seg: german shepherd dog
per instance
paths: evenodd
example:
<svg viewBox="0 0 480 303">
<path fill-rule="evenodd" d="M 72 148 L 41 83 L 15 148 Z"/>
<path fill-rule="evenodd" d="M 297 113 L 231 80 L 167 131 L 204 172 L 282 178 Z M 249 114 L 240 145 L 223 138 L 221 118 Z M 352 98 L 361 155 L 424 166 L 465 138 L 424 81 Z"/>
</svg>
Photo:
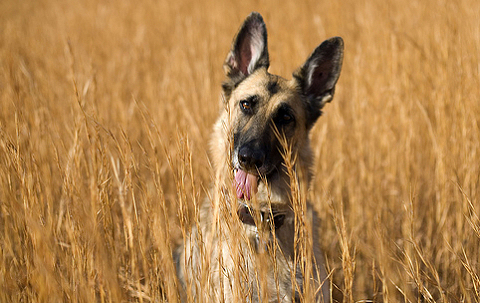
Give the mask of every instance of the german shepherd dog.
<svg viewBox="0 0 480 303">
<path fill-rule="evenodd" d="M 343 58 L 343 41 L 339 36 L 329 39 L 320 44 L 301 67 L 293 73 L 293 79 L 288 80 L 268 72 L 269 64 L 266 26 L 260 13 L 253 12 L 247 17 L 234 39 L 224 65 L 226 80 L 223 84 L 223 110 L 214 128 L 212 144 L 213 163 L 216 178 L 214 189 L 200 209 L 198 219 L 186 236 L 183 244 L 177 251 L 177 273 L 182 286 L 182 301 L 209 302 L 326 302 L 330 301 L 330 288 L 317 238 L 314 212 L 306 200 L 302 200 L 299 189 L 307 189 L 311 178 L 312 153 L 309 144 L 309 131 L 320 116 L 324 105 L 332 100 L 336 83 L 339 77 Z M 299 225 L 310 227 L 310 232 L 299 233 Z"/>
</svg>

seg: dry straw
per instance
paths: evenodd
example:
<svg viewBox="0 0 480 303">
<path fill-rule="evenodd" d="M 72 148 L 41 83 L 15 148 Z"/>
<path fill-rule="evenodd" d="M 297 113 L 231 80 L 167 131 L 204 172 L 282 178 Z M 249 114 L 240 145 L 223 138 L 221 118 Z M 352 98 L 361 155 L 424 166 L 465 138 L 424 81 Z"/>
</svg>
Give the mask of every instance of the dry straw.
<svg viewBox="0 0 480 303">
<path fill-rule="evenodd" d="M 253 9 L 262 12 L 268 25 L 272 72 L 288 77 L 318 43 L 331 36 L 342 36 L 345 42 L 345 58 L 334 101 L 328 106 L 312 132 L 312 146 L 316 159 L 309 191 L 296 183 L 306 172 L 295 171 L 294 156 L 286 147 L 286 168 L 292 175 L 292 205 L 296 213 L 298 259 L 310 258 L 310 234 L 319 233 L 329 274 L 334 302 L 480 302 L 480 101 L 480 1 L 305 1 L 280 4 L 274 1 L 256 2 L 169 1 L 143 2 L 68 1 L 62 2 L 46 1 L 0 1 L 0 233 L 0 302 L 177 302 L 180 298 L 172 251 L 197 223 L 199 207 L 203 201 L 211 202 L 219 197 L 208 193 L 216 179 L 208 158 L 210 130 L 220 109 L 221 65 L 238 25 Z M 234 254 L 243 241 L 234 212 L 221 202 L 214 211 L 212 231 L 228 231 Z M 200 291 L 222 288 L 212 284 L 204 270 L 192 282 Z M 242 285 L 242 255 L 236 254 L 233 282 Z M 248 286 L 234 294 L 237 302 L 248 301 Z M 306 286 L 301 297 L 306 303 L 316 290 Z M 201 268 L 221 268 L 224 261 L 210 265 L 205 257 Z M 321 220 L 310 224 L 309 211 L 315 211 Z M 258 284 L 268 269 L 258 265 Z M 195 298 L 187 294 L 188 301 L 208 302 L 209 297 Z M 308 198 L 314 206 L 309 210 L 304 203 Z M 208 244 L 209 240 L 200 235 L 198 240 Z M 205 255 L 214 248 L 205 244 Z M 309 274 L 308 265 L 298 269 Z M 261 293 L 262 298 L 275 296 Z"/>
</svg>

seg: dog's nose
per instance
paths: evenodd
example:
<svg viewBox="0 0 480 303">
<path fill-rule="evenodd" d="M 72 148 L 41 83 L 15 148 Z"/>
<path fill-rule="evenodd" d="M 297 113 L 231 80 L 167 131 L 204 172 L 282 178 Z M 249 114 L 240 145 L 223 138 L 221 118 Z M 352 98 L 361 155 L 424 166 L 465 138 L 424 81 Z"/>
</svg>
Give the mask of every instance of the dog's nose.
<svg viewBox="0 0 480 303">
<path fill-rule="evenodd" d="M 246 169 L 254 170 L 258 169 L 264 164 L 265 158 L 265 154 L 262 150 L 256 149 L 254 149 L 247 145 L 243 145 L 239 150 L 238 155 L 239 162 L 242 167 Z"/>
</svg>

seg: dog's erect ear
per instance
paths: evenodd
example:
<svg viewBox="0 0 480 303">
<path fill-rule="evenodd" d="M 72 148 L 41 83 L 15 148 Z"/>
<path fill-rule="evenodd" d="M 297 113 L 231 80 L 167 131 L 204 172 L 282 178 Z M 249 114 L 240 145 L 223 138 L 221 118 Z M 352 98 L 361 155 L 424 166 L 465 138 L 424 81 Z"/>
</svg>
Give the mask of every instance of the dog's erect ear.
<svg viewBox="0 0 480 303">
<path fill-rule="evenodd" d="M 303 93 L 307 99 L 307 107 L 308 113 L 307 126 L 310 128 L 321 114 L 321 110 L 325 104 L 333 99 L 335 85 L 339 77 L 342 65 L 344 44 L 342 38 L 338 37 L 334 37 L 325 41 L 315 49 L 304 65 L 293 74 L 294 78 L 298 81 Z"/>
<path fill-rule="evenodd" d="M 225 61 L 224 66 L 225 74 L 234 84 L 239 82 L 252 73 L 252 72 L 261 67 L 269 67 L 269 62 L 267 44 L 267 33 L 265 24 L 261 15 L 256 12 L 252 12 L 245 20 L 239 31 L 234 39 L 231 49 Z"/>
</svg>

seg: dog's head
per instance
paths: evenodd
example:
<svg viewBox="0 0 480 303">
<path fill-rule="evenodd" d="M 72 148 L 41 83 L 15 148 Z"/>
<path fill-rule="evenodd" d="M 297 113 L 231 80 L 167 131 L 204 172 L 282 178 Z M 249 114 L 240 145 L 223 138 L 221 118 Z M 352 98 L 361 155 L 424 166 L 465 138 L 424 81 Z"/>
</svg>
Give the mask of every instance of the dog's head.
<svg viewBox="0 0 480 303">
<path fill-rule="evenodd" d="M 287 80 L 268 72 L 269 62 L 266 27 L 261 15 L 254 12 L 247 17 L 233 41 L 231 49 L 224 64 L 224 68 L 227 78 L 223 85 L 225 100 L 230 111 L 233 140 L 231 167 L 234 171 L 238 198 L 249 200 L 257 190 L 258 182 L 262 180 L 272 183 L 282 178 L 284 168 L 280 138 L 284 139 L 299 152 L 308 152 L 308 133 L 319 116 L 324 105 L 332 100 L 336 83 L 340 74 L 343 55 L 343 39 L 336 37 L 325 41 L 316 48 L 302 67 L 293 73 L 293 80 Z"/>
</svg>

